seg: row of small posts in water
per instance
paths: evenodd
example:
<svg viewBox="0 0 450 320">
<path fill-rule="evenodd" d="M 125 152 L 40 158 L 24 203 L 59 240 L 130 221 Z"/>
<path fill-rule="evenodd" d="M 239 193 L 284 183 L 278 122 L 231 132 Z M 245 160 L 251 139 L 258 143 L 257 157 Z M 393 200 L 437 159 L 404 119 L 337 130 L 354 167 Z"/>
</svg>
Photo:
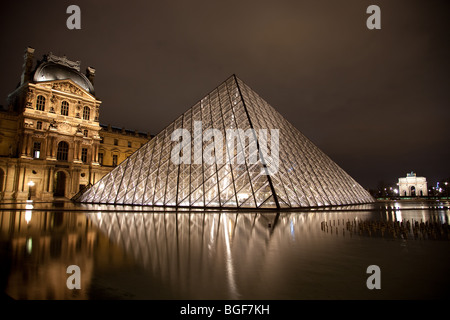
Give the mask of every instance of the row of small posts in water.
<svg viewBox="0 0 450 320">
<path fill-rule="evenodd" d="M 349 219 L 333 219 L 335 220 L 321 221 L 321 231 L 333 234 L 341 234 L 344 236 L 348 235 L 351 237 L 355 235 L 364 236 L 376 236 L 396 238 L 407 239 L 411 237 L 415 239 L 434 240 L 450 240 L 450 229 L 449 224 L 429 221 L 423 222 L 423 220 L 418 221 L 413 219 L 405 221 L 366 221 L 354 219 L 350 221 Z"/>
</svg>

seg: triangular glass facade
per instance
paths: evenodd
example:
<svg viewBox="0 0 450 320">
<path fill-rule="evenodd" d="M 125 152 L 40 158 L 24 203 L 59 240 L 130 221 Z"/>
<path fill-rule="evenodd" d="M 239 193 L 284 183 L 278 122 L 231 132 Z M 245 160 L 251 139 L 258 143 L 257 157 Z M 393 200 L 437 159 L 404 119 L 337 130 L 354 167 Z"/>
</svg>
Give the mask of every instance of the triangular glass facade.
<svg viewBox="0 0 450 320">
<path fill-rule="evenodd" d="M 79 197 L 79 202 L 184 207 L 229 208 L 290 208 L 353 204 L 372 202 L 373 198 L 352 178 L 256 93 L 238 78 L 233 75 L 173 122 Z M 190 136 L 175 135 L 181 130 Z"/>
</svg>

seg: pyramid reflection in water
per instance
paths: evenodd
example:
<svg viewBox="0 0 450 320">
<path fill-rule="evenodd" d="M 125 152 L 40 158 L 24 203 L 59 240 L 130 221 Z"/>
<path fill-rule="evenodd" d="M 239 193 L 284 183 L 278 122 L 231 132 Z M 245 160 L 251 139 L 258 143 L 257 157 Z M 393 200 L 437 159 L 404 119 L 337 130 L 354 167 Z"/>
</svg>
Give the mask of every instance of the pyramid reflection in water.
<svg viewBox="0 0 450 320">
<path fill-rule="evenodd" d="M 290 208 L 353 204 L 373 202 L 371 195 L 343 170 L 256 93 L 238 78 L 233 75 L 182 115 L 79 197 L 79 202 L 163 206 L 221 208 Z M 230 129 L 240 129 L 244 132 L 256 132 L 252 134 L 234 136 L 235 142 L 229 149 Z M 173 138 L 175 131 L 180 129 L 193 133 L 191 137 Z M 255 133 L 271 130 L 271 136 Z M 207 131 L 215 136 L 204 139 Z M 207 161 L 207 154 L 217 161 Z M 220 143 L 220 137 L 224 137 L 226 143 Z M 226 161 L 218 161 L 221 155 Z M 195 135 L 197 129 L 203 134 Z M 174 155 L 181 161 L 174 161 Z"/>
</svg>

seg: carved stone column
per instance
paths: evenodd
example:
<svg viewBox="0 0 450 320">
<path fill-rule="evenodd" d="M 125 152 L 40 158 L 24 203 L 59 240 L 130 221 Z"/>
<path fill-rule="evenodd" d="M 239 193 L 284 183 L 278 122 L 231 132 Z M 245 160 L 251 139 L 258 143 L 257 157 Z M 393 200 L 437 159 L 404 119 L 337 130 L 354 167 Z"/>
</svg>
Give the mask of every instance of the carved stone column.
<svg viewBox="0 0 450 320">
<path fill-rule="evenodd" d="M 78 155 L 78 159 L 82 160 L 81 159 L 82 147 L 83 147 L 81 142 L 79 142 Z"/>
<path fill-rule="evenodd" d="M 19 170 L 17 170 L 16 166 L 18 165 L 15 163 L 8 163 L 5 178 L 5 180 L 4 199 L 13 199 L 14 194 L 17 190 L 17 186 L 16 181 L 18 181 L 18 179 L 17 175 L 19 174 Z"/>
<path fill-rule="evenodd" d="M 80 142 L 76 140 L 74 142 L 74 162 L 78 162 L 79 158 L 79 152 L 78 154 L 79 144 Z"/>
<path fill-rule="evenodd" d="M 27 155 L 27 149 L 29 137 L 29 134 L 25 133 L 24 132 L 23 141 L 22 139 L 22 144 L 21 157 L 26 157 Z"/>
<path fill-rule="evenodd" d="M 55 160 L 55 137 L 53 136 L 49 136 L 47 140 L 47 159 L 50 160 Z"/>
<path fill-rule="evenodd" d="M 18 185 L 18 190 L 19 192 L 23 192 L 24 190 L 25 174 L 26 170 L 24 166 L 23 165 L 19 165 Z"/>
<path fill-rule="evenodd" d="M 52 158 L 55 159 L 57 158 L 57 148 L 56 137 L 53 137 L 52 146 Z"/>
<path fill-rule="evenodd" d="M 43 189 L 43 195 L 42 195 L 44 200 L 52 200 L 53 198 L 53 192 L 52 187 L 53 189 L 52 182 L 54 178 L 53 175 L 54 166 L 46 166 L 45 169 Z"/>
<path fill-rule="evenodd" d="M 49 169 L 48 167 L 44 167 L 45 169 L 45 171 L 43 175 L 43 188 L 42 188 L 44 193 L 48 191 L 48 173 L 47 173 Z"/>
<path fill-rule="evenodd" d="M 50 167 L 49 174 L 49 185 L 48 192 L 53 192 L 54 178 L 54 167 Z"/>
<path fill-rule="evenodd" d="M 32 135 L 30 134 L 28 134 L 27 151 L 27 156 L 32 158 L 35 156 L 32 153 Z"/>
<path fill-rule="evenodd" d="M 93 145 L 92 154 L 92 163 L 97 164 L 98 164 L 98 153 L 99 145 L 98 143 L 94 143 Z"/>
<path fill-rule="evenodd" d="M 15 199 L 20 200 L 28 199 L 27 198 L 28 194 L 28 190 L 25 186 L 26 184 L 25 180 L 26 176 L 26 170 L 25 165 L 21 164 L 18 164 L 17 171 L 17 188 L 15 194 Z"/>
</svg>

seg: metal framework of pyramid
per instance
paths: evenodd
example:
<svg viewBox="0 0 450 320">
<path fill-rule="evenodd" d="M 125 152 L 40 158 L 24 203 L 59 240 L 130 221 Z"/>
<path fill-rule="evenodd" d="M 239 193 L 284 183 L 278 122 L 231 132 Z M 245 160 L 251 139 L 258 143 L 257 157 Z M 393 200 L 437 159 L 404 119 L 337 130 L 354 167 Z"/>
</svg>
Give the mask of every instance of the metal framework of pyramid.
<svg viewBox="0 0 450 320">
<path fill-rule="evenodd" d="M 255 92 L 238 78 L 234 74 L 202 99 L 85 192 L 78 198 L 78 202 L 95 203 L 185 207 L 222 208 L 290 208 L 311 207 L 367 203 L 375 201 L 369 193 Z M 268 175 L 267 168 L 270 164 L 262 157 L 261 144 L 268 145 L 267 137 L 259 136 L 254 139 L 237 137 L 234 149 L 227 149 L 227 143 L 222 144 L 223 150 L 213 150 L 212 154 L 223 154 L 227 161 L 205 162 L 203 152 L 191 153 L 190 163 L 171 161 L 172 147 L 182 144 L 171 139 L 173 131 L 180 128 L 193 132 L 197 121 L 201 121 L 203 133 L 209 129 L 218 129 L 226 140 L 227 128 L 236 128 L 245 130 L 278 129 L 279 135 L 278 155 L 278 170 Z M 191 141 L 191 147 L 201 145 L 204 152 L 208 148 L 218 148 L 216 144 L 206 141 L 201 137 Z M 252 161 L 250 151 L 259 154 L 258 161 Z M 274 151 L 273 146 L 265 151 Z"/>
</svg>

